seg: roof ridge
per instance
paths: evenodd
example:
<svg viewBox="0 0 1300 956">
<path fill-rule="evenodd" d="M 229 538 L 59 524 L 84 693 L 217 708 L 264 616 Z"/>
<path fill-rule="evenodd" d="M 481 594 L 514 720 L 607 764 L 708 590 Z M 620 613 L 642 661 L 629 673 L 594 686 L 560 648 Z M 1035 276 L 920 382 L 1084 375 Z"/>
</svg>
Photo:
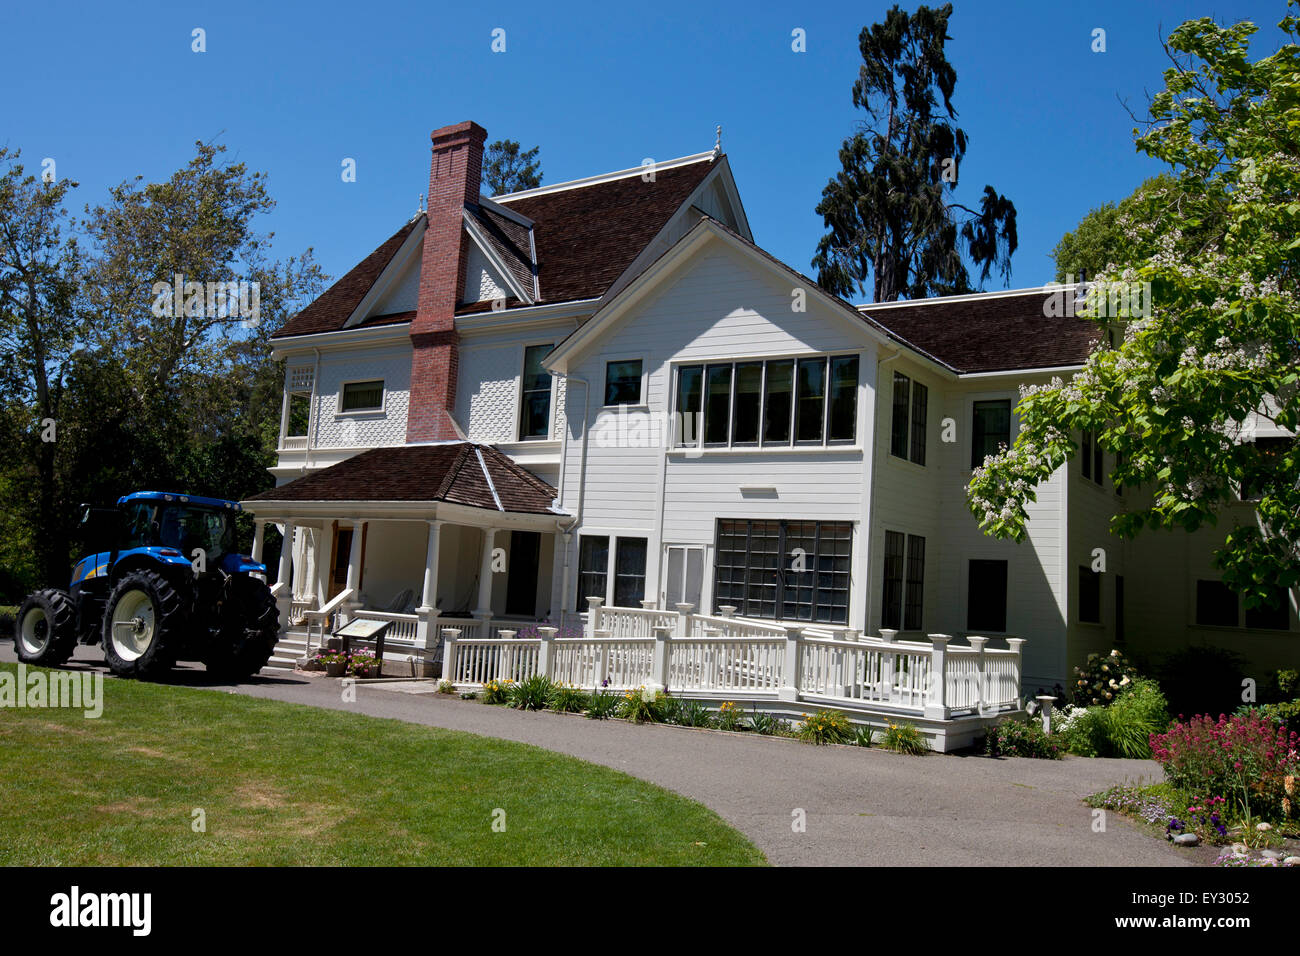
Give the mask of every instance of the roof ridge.
<svg viewBox="0 0 1300 956">
<path fill-rule="evenodd" d="M 648 166 L 643 165 L 521 191 L 490 197 L 491 201 L 498 204 L 503 204 L 510 201 L 595 185 L 602 183 L 644 174 Z M 653 162 L 653 170 L 659 171 L 705 161 L 710 162 L 720 160 L 725 154 L 720 156 L 711 150 L 660 162 Z"/>
<path fill-rule="evenodd" d="M 481 470 L 487 482 L 490 491 L 499 511 L 504 511 L 501 501 L 483 456 L 481 446 L 475 446 L 476 456 Z"/>
<path fill-rule="evenodd" d="M 446 500 L 446 496 L 454 485 L 462 467 L 467 453 L 466 443 L 462 443 L 456 459 L 446 471 L 434 497 L 438 500 Z"/>
</svg>

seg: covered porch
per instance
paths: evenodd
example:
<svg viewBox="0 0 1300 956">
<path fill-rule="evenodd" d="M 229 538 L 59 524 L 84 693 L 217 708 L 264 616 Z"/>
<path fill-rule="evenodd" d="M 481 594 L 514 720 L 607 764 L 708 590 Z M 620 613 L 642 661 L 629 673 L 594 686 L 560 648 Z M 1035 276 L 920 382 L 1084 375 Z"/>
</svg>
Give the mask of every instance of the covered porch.
<svg viewBox="0 0 1300 956">
<path fill-rule="evenodd" d="M 441 663 L 440 630 L 453 626 L 461 633 L 488 638 L 551 620 L 557 534 L 566 515 L 553 509 L 554 489 L 493 449 L 468 443 L 443 443 L 375 450 L 285 484 L 243 503 L 255 516 L 254 552 L 259 558 L 266 525 L 273 522 L 293 545 L 283 549 L 272 589 L 279 605 L 282 634 L 298 652 L 309 653 L 338 627 L 357 619 L 389 622 L 385 637 L 385 658 L 419 661 L 427 674 Z"/>
</svg>

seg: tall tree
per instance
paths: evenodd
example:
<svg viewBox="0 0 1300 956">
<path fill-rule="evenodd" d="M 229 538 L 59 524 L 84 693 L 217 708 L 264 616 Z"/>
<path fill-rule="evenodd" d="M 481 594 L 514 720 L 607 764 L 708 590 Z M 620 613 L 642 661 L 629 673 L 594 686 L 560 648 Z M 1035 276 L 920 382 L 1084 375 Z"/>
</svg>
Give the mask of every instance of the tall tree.
<svg viewBox="0 0 1300 956">
<path fill-rule="evenodd" d="M 540 148 L 536 146 L 528 150 L 522 150 L 520 143 L 512 140 L 498 140 L 489 145 L 484 157 L 483 174 L 490 195 L 500 195 L 539 187 L 542 183 L 542 173 L 538 156 Z"/>
<path fill-rule="evenodd" d="M 1242 594 L 1248 607 L 1277 604 L 1280 589 L 1300 585 L 1300 441 L 1293 437 L 1261 443 L 1244 424 L 1263 419 L 1294 437 L 1300 429 L 1300 168 L 1300 46 L 1295 42 L 1300 19 L 1289 15 L 1278 25 L 1292 39 L 1270 56 L 1251 62 L 1248 41 L 1257 28 L 1247 21 L 1224 27 L 1207 18 L 1182 23 L 1169 37 L 1165 88 L 1151 99 L 1149 124 L 1137 141 L 1140 150 L 1170 165 L 1178 188 L 1147 191 L 1119 225 L 1137 246 L 1155 250 L 1101 275 L 1087 298 L 1101 322 L 1123 324 L 1123 335 L 1114 348 L 1099 346 L 1072 380 L 1023 390 L 1018 410 L 1022 428 L 1012 448 L 991 456 L 972 474 L 967 501 L 987 534 L 1020 540 L 1026 535 L 1026 505 L 1037 487 L 1079 450 L 1072 435 L 1091 429 L 1117 458 L 1111 480 L 1142 493 L 1124 496 L 1129 508 L 1112 516 L 1111 529 L 1125 538 L 1150 528 L 1194 530 L 1226 516 L 1232 523 L 1215 558 L 1227 584 Z M 1245 487 L 1258 499 L 1253 512 L 1236 505 Z"/>
<path fill-rule="evenodd" d="M 860 130 L 844 141 L 839 154 L 842 169 L 828 184 L 816 209 L 827 229 L 812 260 L 821 286 L 839 295 L 865 294 L 869 284 L 874 302 L 972 291 L 967 259 L 978 269 L 982 284 L 995 268 L 1006 281 L 1017 242 L 1015 205 L 987 184 L 976 210 L 955 199 L 959 170 L 968 145 L 968 135 L 954 123 L 957 114 L 951 102 L 957 77 L 945 54 L 951 3 L 937 9 L 921 6 L 911 15 L 894 5 L 883 22 L 863 29 L 858 39 L 863 62 L 852 90 L 853 104 L 869 116 Z"/>
</svg>

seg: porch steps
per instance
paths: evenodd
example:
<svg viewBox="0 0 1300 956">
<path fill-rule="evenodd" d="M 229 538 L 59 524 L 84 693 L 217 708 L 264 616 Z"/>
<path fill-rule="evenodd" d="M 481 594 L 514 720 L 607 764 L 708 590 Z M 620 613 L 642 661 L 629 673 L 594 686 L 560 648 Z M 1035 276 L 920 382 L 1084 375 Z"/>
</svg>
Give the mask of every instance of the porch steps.
<svg viewBox="0 0 1300 956">
<path fill-rule="evenodd" d="M 277 644 L 269 661 L 264 670 L 277 670 L 292 671 L 300 658 L 306 655 L 306 636 L 300 637 L 291 634 L 283 637 Z"/>
</svg>

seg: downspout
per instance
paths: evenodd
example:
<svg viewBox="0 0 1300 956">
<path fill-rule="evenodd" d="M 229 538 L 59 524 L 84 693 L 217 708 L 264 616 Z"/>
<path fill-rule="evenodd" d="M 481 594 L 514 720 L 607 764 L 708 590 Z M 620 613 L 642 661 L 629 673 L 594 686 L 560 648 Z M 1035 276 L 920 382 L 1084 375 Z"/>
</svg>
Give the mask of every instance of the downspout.
<svg viewBox="0 0 1300 956">
<path fill-rule="evenodd" d="M 570 538 L 573 530 L 581 521 L 585 484 L 585 469 L 587 454 L 589 430 L 587 420 L 590 396 L 590 383 L 586 380 L 566 373 L 566 396 L 568 391 L 568 383 L 575 382 L 584 386 L 584 397 L 580 454 L 580 469 L 576 508 L 573 519 L 566 525 L 560 525 L 564 539 L 564 563 L 562 575 L 562 590 L 560 602 L 561 617 L 563 613 L 563 606 L 569 592 L 571 569 L 571 557 Z M 561 496 L 564 492 L 564 479 L 567 468 L 567 454 L 562 455 L 561 464 L 560 482 Z M 574 613 L 579 613 L 580 609 L 574 607 Z M 565 443 L 567 448 L 567 437 Z"/>
</svg>

